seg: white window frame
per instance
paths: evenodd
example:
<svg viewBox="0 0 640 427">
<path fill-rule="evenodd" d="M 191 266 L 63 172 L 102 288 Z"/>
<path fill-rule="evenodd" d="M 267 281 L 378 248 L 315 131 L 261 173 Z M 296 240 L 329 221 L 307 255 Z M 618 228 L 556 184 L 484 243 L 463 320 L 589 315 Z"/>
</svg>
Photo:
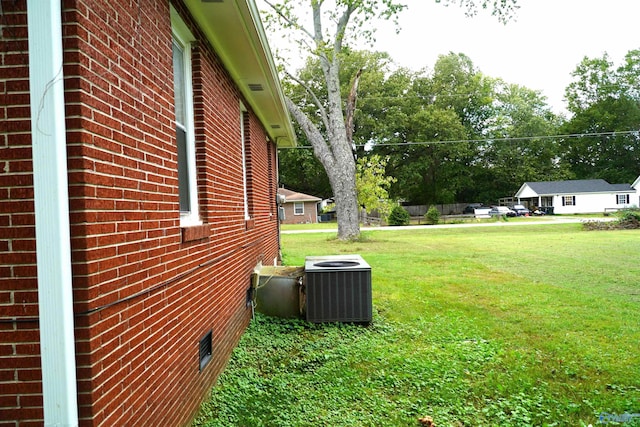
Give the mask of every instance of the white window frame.
<svg viewBox="0 0 640 427">
<path fill-rule="evenodd" d="M 245 220 L 251 220 L 249 209 L 248 192 L 247 184 L 248 182 L 248 178 L 247 176 L 248 172 L 246 152 L 245 143 L 246 133 L 244 121 L 244 117 L 247 112 L 246 108 L 242 102 L 240 102 L 240 120 L 241 142 L 242 167 L 243 187 L 243 196 L 244 212 Z"/>
<path fill-rule="evenodd" d="M 294 215 L 304 215 L 304 202 L 294 202 L 294 210 L 293 208 Z M 298 207 L 301 207 L 301 212 L 298 213 Z"/>
<path fill-rule="evenodd" d="M 180 223 L 181 227 L 198 225 L 202 224 L 199 211 L 196 165 L 195 142 L 195 136 L 192 71 L 191 43 L 195 41 L 195 38 L 175 9 L 171 5 L 172 42 L 182 49 L 184 66 L 183 73 L 184 77 L 183 88 L 185 97 L 184 114 L 184 123 L 175 122 L 177 128 L 179 126 L 185 131 L 186 135 L 187 175 L 188 181 L 189 207 L 187 211 L 180 211 Z"/>
<path fill-rule="evenodd" d="M 575 201 L 575 196 L 571 195 L 569 196 L 563 196 L 563 206 L 574 206 L 577 204 L 573 201 Z"/>
</svg>

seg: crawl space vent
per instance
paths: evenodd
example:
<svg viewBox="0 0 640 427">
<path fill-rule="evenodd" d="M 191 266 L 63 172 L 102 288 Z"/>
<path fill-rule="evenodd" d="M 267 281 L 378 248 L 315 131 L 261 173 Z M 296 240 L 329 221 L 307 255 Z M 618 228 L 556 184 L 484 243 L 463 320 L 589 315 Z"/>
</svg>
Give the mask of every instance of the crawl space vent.
<svg viewBox="0 0 640 427">
<path fill-rule="evenodd" d="M 212 357 L 212 332 L 211 330 L 199 341 L 199 368 L 201 372 L 208 363 Z"/>
</svg>

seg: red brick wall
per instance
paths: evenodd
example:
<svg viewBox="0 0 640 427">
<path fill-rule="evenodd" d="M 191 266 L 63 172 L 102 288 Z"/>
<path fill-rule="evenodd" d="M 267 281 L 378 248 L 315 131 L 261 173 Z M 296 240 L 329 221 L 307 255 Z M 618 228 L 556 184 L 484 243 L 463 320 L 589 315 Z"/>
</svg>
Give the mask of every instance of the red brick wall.
<svg viewBox="0 0 640 427">
<path fill-rule="evenodd" d="M 317 222 L 318 217 L 317 212 L 317 208 L 318 202 L 304 202 L 304 215 L 296 215 L 294 212 L 294 202 L 289 202 L 282 205 L 284 209 L 285 213 L 285 220 L 281 221 L 282 223 L 287 224 L 294 224 L 313 223 Z"/>
<path fill-rule="evenodd" d="M 2 14 L 0 30 L 0 425 L 16 425 L 13 421 L 18 416 L 27 422 L 41 418 L 42 406 L 40 377 L 39 338 L 37 323 L 32 321 L 37 314 L 37 289 L 35 283 L 36 268 L 35 255 L 35 224 L 33 214 L 33 188 L 30 136 L 27 55 L 28 46 L 26 16 L 26 4 L 6 1 L 2 3 Z"/>
<path fill-rule="evenodd" d="M 65 1 L 63 19 L 71 235 L 78 387 L 81 425 L 181 425 L 189 420 L 224 365 L 251 315 L 244 302 L 252 268 L 259 262 L 271 265 L 279 254 L 275 208 L 275 148 L 250 108 L 247 119 L 247 158 L 250 176 L 250 221 L 245 221 L 242 181 L 239 93 L 213 51 L 178 2 L 176 7 L 199 40 L 193 52 L 198 187 L 203 227 L 187 230 L 180 228 L 177 183 L 169 3 L 141 0 L 139 5 L 124 1 Z M 0 48 L 0 302 L 0 425 L 38 425 L 42 416 L 37 311 L 37 292 L 29 115 L 27 33 L 24 1 L 3 0 Z M 213 359 L 200 373 L 197 344 L 209 330 L 213 330 Z"/>
</svg>

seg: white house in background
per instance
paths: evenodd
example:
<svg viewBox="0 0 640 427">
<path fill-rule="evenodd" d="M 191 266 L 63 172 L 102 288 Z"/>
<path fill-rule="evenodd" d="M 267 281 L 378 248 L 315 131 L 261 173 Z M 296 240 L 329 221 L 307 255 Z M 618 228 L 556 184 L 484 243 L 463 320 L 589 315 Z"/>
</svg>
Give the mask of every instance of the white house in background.
<svg viewBox="0 0 640 427">
<path fill-rule="evenodd" d="M 611 184 L 602 179 L 537 182 L 525 182 L 515 195 L 519 202 L 526 204 L 530 207 L 548 208 L 552 207 L 555 214 L 603 213 L 633 206 L 640 206 L 640 176 L 631 184 Z"/>
</svg>

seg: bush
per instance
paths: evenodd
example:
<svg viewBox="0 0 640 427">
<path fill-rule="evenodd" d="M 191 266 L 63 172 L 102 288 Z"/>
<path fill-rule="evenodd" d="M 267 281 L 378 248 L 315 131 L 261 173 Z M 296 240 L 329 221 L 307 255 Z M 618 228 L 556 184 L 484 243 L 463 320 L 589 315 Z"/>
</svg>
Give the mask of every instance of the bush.
<svg viewBox="0 0 640 427">
<path fill-rule="evenodd" d="M 606 221 L 592 220 L 583 222 L 583 229 L 588 230 L 606 230 L 629 229 L 640 229 L 640 209 L 636 208 L 629 208 L 627 209 L 622 209 L 616 213 L 617 220 L 613 221 Z"/>
<path fill-rule="evenodd" d="M 434 225 L 438 224 L 440 220 L 440 213 L 438 210 L 435 206 L 431 206 L 428 210 L 425 215 L 425 219 L 427 223 L 427 224 Z"/>
<path fill-rule="evenodd" d="M 407 210 L 400 205 L 396 205 L 391 211 L 387 221 L 389 225 L 395 226 L 408 225 L 410 222 L 410 216 Z"/>
<path fill-rule="evenodd" d="M 636 208 L 631 208 L 627 209 L 624 209 L 618 212 L 618 219 L 617 221 L 619 228 L 633 229 L 640 228 L 640 209 Z"/>
</svg>

